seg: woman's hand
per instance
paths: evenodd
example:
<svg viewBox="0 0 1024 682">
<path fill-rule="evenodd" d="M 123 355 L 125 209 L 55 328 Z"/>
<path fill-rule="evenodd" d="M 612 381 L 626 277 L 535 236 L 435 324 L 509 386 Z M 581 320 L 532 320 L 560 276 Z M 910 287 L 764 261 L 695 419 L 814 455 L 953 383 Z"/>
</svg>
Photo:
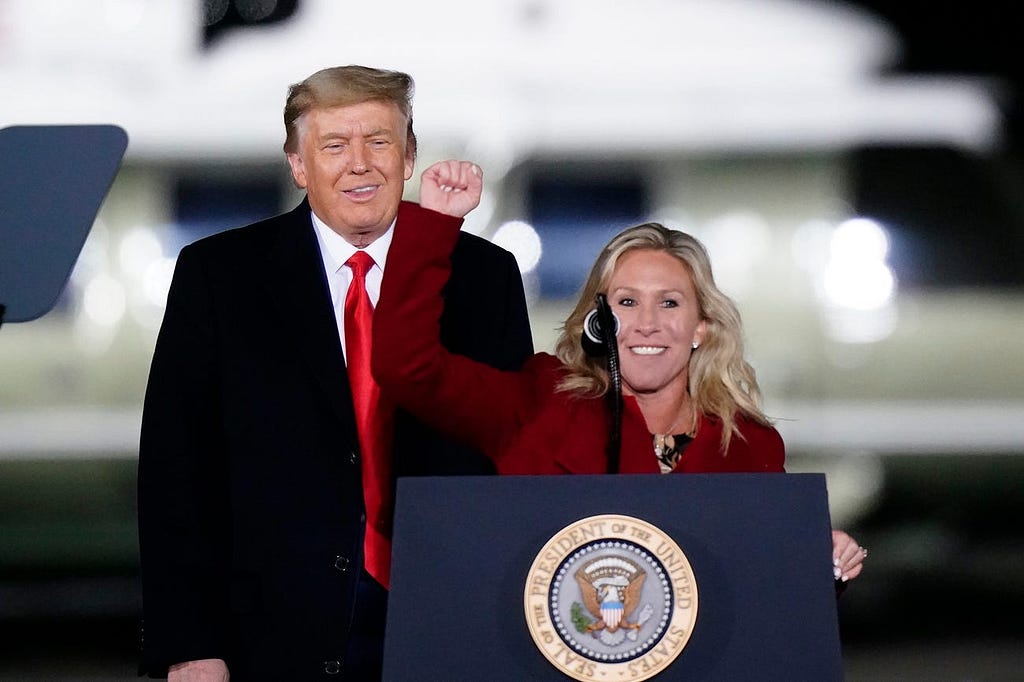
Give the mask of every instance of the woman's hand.
<svg viewBox="0 0 1024 682">
<path fill-rule="evenodd" d="M 859 576 L 863 568 L 863 563 L 867 555 L 867 549 L 861 546 L 849 535 L 845 532 L 840 530 L 832 530 L 833 552 L 833 570 L 834 578 L 838 581 L 847 582 Z"/>
<path fill-rule="evenodd" d="M 448 215 L 462 218 L 479 204 L 483 186 L 481 168 L 475 164 L 467 161 L 448 160 L 434 163 L 421 175 L 420 206 Z"/>
</svg>

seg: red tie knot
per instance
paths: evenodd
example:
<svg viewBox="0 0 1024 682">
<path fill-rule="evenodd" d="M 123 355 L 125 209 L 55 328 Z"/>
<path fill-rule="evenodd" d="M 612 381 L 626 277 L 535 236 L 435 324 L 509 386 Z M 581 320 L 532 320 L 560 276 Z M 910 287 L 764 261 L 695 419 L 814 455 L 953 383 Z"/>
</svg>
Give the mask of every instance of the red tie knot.
<svg viewBox="0 0 1024 682">
<path fill-rule="evenodd" d="M 360 279 L 364 279 L 367 272 L 373 266 L 375 262 L 369 254 L 362 250 L 358 250 L 346 261 L 346 265 L 352 269 L 355 278 Z"/>
</svg>

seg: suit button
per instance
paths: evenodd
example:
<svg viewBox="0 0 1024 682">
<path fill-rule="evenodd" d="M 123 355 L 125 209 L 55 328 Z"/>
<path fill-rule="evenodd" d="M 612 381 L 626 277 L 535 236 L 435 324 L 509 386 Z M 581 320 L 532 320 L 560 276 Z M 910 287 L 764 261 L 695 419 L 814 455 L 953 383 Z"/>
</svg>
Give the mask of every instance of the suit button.
<svg viewBox="0 0 1024 682">
<path fill-rule="evenodd" d="M 324 670 L 325 674 L 330 675 L 336 675 L 340 674 L 341 670 L 341 663 L 338 661 L 325 661 L 324 666 Z"/>
<path fill-rule="evenodd" d="M 334 563 L 334 568 L 341 572 L 346 572 L 351 560 L 341 555 L 336 556 Z"/>
</svg>

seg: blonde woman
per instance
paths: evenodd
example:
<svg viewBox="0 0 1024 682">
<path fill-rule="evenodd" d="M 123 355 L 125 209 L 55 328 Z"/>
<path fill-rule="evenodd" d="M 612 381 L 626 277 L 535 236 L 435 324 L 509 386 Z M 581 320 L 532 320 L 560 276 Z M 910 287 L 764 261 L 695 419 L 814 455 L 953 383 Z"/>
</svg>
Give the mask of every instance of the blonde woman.
<svg viewBox="0 0 1024 682">
<path fill-rule="evenodd" d="M 652 223 L 631 227 L 613 238 L 599 255 L 557 343 L 556 354 L 536 353 L 519 372 L 499 371 L 445 350 L 439 341 L 439 324 L 452 252 L 464 215 L 477 204 L 482 183 L 479 167 L 467 162 L 447 161 L 425 171 L 421 203 L 427 210 L 415 230 L 397 227 L 388 264 L 401 274 L 386 280 L 374 318 L 373 370 L 384 394 L 431 425 L 487 453 L 502 474 L 584 474 L 609 472 L 609 454 L 617 473 L 651 473 L 784 472 L 784 442 L 760 407 L 760 395 L 754 371 L 744 358 L 740 317 L 734 304 L 715 285 L 707 252 L 695 237 Z M 608 359 L 587 352 L 584 327 L 600 293 L 618 321 L 612 352 L 618 356 L 618 371 L 610 374 Z M 847 579 L 858 576 L 866 552 L 843 531 L 833 532 L 836 578 Z M 621 389 L 621 410 L 608 398 L 614 386 Z M 620 441 L 617 448 L 607 447 L 610 436 Z"/>
</svg>

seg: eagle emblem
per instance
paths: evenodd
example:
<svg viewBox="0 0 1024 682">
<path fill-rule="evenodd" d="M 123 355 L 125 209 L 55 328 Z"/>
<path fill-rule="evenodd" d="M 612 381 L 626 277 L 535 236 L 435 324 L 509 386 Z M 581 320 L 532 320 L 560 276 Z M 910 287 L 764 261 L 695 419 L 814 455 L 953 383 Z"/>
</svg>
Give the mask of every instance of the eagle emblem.
<svg viewBox="0 0 1024 682">
<path fill-rule="evenodd" d="M 653 610 L 649 604 L 638 614 L 636 620 L 630 620 L 639 604 L 646 573 L 637 563 L 620 556 L 606 556 L 592 560 L 576 571 L 575 576 L 585 608 L 596 620 L 591 621 L 582 614 L 582 609 L 577 609 L 574 619 L 578 632 L 588 633 L 609 645 L 619 644 L 627 635 L 632 640 L 636 640 L 638 632 Z"/>
<path fill-rule="evenodd" d="M 696 619 L 697 605 L 696 582 L 687 558 L 672 538 L 645 520 L 623 515 L 607 514 L 581 518 L 556 533 L 539 551 L 528 574 L 524 590 L 524 613 L 531 636 L 541 653 L 566 676 L 585 682 L 596 680 L 646 680 L 669 666 L 689 640 Z"/>
</svg>

